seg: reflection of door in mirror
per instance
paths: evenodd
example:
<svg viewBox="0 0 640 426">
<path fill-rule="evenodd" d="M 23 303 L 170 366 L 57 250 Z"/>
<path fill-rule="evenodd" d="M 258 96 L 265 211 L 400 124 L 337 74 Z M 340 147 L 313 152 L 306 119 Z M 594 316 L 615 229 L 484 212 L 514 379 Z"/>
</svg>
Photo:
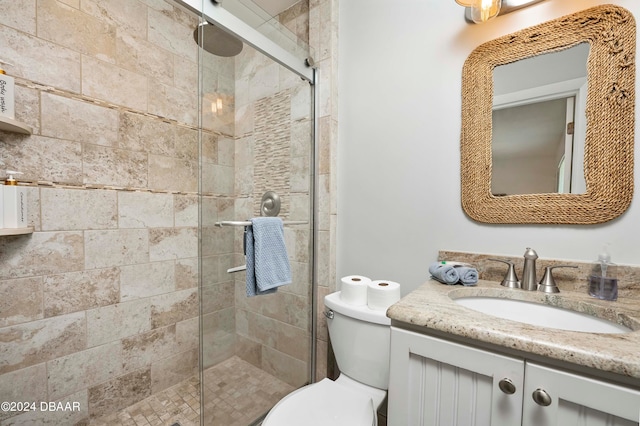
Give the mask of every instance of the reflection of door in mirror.
<svg viewBox="0 0 640 426">
<path fill-rule="evenodd" d="M 583 163 L 586 126 L 585 110 L 587 87 L 587 75 L 586 64 L 589 51 L 589 43 L 583 43 L 569 49 L 525 59 L 495 68 L 493 73 L 494 83 L 494 96 L 492 124 L 492 170 L 491 189 L 493 196 L 560 192 L 585 193 L 585 185 Z"/>
<path fill-rule="evenodd" d="M 574 96 L 550 100 L 503 108 L 494 108 L 492 116 L 493 125 L 492 146 L 492 179 L 491 184 L 492 194 L 496 196 L 535 193 L 570 192 L 573 149 Z M 561 162 L 563 162 L 562 177 L 558 174 Z"/>
</svg>

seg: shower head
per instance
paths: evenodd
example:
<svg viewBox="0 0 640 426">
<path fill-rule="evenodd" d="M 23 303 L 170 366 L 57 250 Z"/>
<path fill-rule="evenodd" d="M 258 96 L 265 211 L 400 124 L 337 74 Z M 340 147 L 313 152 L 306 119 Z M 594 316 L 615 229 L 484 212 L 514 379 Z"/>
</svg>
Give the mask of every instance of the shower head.
<svg viewBox="0 0 640 426">
<path fill-rule="evenodd" d="M 240 53 L 243 48 L 243 42 L 232 35 L 208 22 L 204 22 L 200 23 L 193 33 L 195 42 L 206 51 L 215 55 L 225 57 L 231 57 Z"/>
</svg>

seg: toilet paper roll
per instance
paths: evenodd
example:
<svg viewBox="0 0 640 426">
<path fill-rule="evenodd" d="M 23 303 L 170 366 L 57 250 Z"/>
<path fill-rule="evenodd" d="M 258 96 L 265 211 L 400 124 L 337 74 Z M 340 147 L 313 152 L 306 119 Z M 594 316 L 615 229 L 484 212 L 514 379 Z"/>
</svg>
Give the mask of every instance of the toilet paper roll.
<svg viewBox="0 0 640 426">
<path fill-rule="evenodd" d="M 367 292 L 368 307 L 373 310 L 382 310 L 386 311 L 390 306 L 400 300 L 401 293 L 400 284 L 396 282 L 385 280 L 377 280 L 372 282 L 368 285 Z"/>
<path fill-rule="evenodd" d="M 367 297 L 368 285 L 372 282 L 369 278 L 363 276 L 354 275 L 350 276 L 346 276 L 341 279 L 341 288 L 340 299 L 344 302 L 351 305 L 362 306 L 367 305 Z"/>
</svg>

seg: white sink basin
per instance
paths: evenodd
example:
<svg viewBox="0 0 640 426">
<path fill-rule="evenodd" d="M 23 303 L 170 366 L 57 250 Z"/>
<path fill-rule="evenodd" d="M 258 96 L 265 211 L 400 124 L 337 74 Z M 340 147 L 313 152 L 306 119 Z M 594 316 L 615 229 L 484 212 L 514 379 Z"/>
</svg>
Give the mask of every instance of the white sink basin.
<svg viewBox="0 0 640 426">
<path fill-rule="evenodd" d="M 453 299 L 455 303 L 473 310 L 497 317 L 546 328 L 573 331 L 597 333 L 626 333 L 634 330 L 613 322 L 578 312 L 548 305 L 504 298 L 472 296 Z"/>
</svg>

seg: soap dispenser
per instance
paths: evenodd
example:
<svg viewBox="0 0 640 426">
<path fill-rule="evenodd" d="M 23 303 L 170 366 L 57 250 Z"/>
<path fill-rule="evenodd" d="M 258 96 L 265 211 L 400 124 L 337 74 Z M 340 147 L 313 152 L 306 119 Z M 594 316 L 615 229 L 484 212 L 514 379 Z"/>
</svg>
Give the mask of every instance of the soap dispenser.
<svg viewBox="0 0 640 426">
<path fill-rule="evenodd" d="M 602 300 L 608 300 L 612 301 L 617 300 L 618 294 L 618 289 L 617 266 L 611 262 L 611 257 L 606 245 L 598 256 L 598 259 L 593 263 L 591 273 L 588 278 L 588 294 Z"/>
<path fill-rule="evenodd" d="M 15 119 L 15 82 L 13 77 L 6 75 L 5 71 L 0 66 L 0 116 L 2 116 L 11 119 Z M 0 63 L 4 63 L 1 60 Z"/>
<path fill-rule="evenodd" d="M 8 177 L 2 187 L 3 191 L 3 202 L 4 224 L 4 228 L 27 228 L 27 197 L 26 188 L 18 185 L 18 183 L 14 176 L 23 173 L 9 170 L 7 171 Z"/>
<path fill-rule="evenodd" d="M 0 181 L 0 229 L 4 228 L 5 227 L 4 222 L 4 181 Z"/>
</svg>

